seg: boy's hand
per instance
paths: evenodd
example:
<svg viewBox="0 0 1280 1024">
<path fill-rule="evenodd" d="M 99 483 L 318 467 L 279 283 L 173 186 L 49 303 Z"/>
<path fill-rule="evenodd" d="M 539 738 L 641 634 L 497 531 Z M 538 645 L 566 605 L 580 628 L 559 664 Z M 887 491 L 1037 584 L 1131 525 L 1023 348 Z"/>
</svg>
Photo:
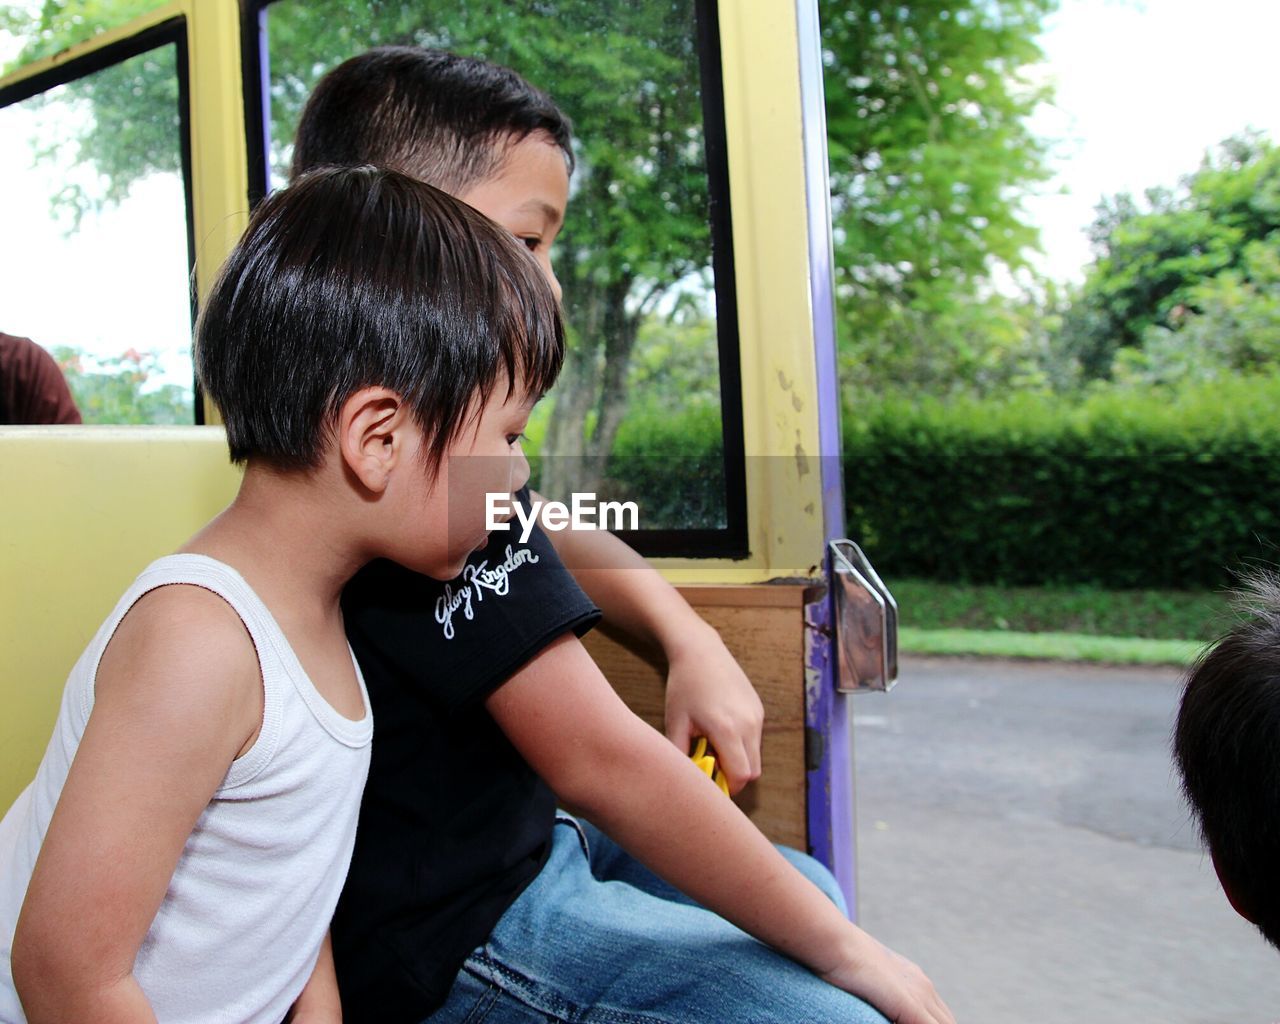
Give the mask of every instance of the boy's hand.
<svg viewBox="0 0 1280 1024">
<path fill-rule="evenodd" d="M 733 795 L 761 774 L 761 741 L 764 709 L 756 692 L 717 634 L 660 574 L 625 543 L 606 531 L 554 530 L 547 536 L 581 587 L 604 612 L 606 620 L 633 637 L 660 649 L 668 664 L 665 722 L 665 734 L 686 757 L 691 752 L 693 737 L 705 735 L 714 748 Z M 532 492 L 534 500 L 543 500 L 540 494 Z"/>
<path fill-rule="evenodd" d="M 674 745 L 685 754 L 690 753 L 696 736 L 706 736 L 713 747 L 733 795 L 761 774 L 761 744 L 764 710 L 757 693 L 714 629 L 700 621 L 668 656 L 669 661 L 665 712 L 665 733 Z"/>
<path fill-rule="evenodd" d="M 889 949 L 861 930 L 857 954 L 821 976 L 824 980 L 871 1003 L 894 1024 L 955 1024 L 955 1019 L 922 970 L 913 962 Z"/>
</svg>

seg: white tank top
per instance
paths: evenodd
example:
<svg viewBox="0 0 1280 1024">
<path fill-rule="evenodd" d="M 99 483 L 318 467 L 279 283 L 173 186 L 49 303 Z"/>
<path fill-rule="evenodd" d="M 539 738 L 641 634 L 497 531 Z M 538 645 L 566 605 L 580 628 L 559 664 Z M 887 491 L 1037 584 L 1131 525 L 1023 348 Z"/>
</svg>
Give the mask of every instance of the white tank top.
<svg viewBox="0 0 1280 1024">
<path fill-rule="evenodd" d="M 187 840 L 164 899 L 136 958 L 134 972 L 162 1024 L 256 1022 L 279 1024 L 310 976 L 344 881 L 354 842 L 358 807 L 368 768 L 373 722 L 363 678 L 356 667 L 365 716 L 356 722 L 340 715 L 315 689 L 267 608 L 234 569 L 202 555 L 181 554 L 161 558 L 144 571 L 125 594 L 70 673 L 51 740 L 35 778 L 0 822 L 0 1022 L 25 1022 L 12 983 L 10 954 L 15 926 L 38 853 L 93 705 L 95 676 L 102 653 L 125 614 L 147 592 L 170 583 L 195 584 L 220 596 L 240 615 L 257 649 L 264 690 L 264 710 L 259 738 L 233 764 Z"/>
</svg>

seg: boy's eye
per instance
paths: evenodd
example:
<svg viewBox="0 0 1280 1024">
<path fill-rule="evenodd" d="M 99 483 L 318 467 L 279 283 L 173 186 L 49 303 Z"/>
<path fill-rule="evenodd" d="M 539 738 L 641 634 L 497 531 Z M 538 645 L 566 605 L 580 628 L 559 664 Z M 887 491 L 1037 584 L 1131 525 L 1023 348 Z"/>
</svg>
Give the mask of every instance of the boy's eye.
<svg viewBox="0 0 1280 1024">
<path fill-rule="evenodd" d="M 506 438 L 508 445 L 512 446 L 521 441 L 527 439 L 524 433 L 516 433 L 514 434 L 508 434 Z"/>
<path fill-rule="evenodd" d="M 541 238 L 534 236 L 526 236 L 519 239 L 521 240 L 530 251 L 536 251 L 541 243 Z"/>
</svg>

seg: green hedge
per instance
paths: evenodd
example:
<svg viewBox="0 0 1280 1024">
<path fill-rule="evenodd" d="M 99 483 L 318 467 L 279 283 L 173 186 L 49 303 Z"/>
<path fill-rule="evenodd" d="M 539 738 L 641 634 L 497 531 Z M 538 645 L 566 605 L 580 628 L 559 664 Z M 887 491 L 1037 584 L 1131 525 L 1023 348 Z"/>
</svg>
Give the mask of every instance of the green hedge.
<svg viewBox="0 0 1280 1024">
<path fill-rule="evenodd" d="M 1110 587 L 1213 587 L 1230 581 L 1230 571 L 1247 561 L 1274 558 L 1274 544 L 1280 541 L 1280 378 L 1253 378 L 1170 392 L 1104 391 L 1079 401 L 1025 394 L 1002 401 L 884 400 L 845 412 L 844 463 L 848 531 L 863 543 L 882 573 L 949 581 L 1013 584 L 1090 583 Z"/>
<path fill-rule="evenodd" d="M 621 426 L 606 468 L 602 490 L 616 497 L 637 497 L 641 507 L 642 526 L 649 529 L 705 529 L 723 527 L 725 520 L 724 483 L 720 413 L 718 406 L 707 404 L 692 405 L 676 414 L 657 405 L 633 404 Z"/>
<path fill-rule="evenodd" d="M 723 527 L 726 519 L 720 411 L 717 404 L 693 402 L 677 412 L 643 400 L 632 403 L 618 433 L 597 494 L 601 500 L 637 500 L 640 507 L 640 522 L 643 529 L 706 529 Z M 539 480 L 540 452 L 546 429 L 547 413 L 539 406 L 526 431 L 529 438 L 525 445 L 535 483 Z"/>
<path fill-rule="evenodd" d="M 860 541 L 885 577 L 1030 586 L 1086 584 L 1110 588 L 1212 589 L 1231 582 L 1231 571 L 1249 562 L 1280 560 L 1280 378 L 1254 378 L 1168 392 L 1108 389 L 1079 400 L 1020 393 L 1003 401 L 887 399 L 843 410 L 847 534 Z M 606 472 L 605 489 L 615 496 L 641 496 L 646 527 L 709 527 L 724 522 L 719 409 L 700 405 L 677 412 L 637 402 L 622 426 Z"/>
</svg>

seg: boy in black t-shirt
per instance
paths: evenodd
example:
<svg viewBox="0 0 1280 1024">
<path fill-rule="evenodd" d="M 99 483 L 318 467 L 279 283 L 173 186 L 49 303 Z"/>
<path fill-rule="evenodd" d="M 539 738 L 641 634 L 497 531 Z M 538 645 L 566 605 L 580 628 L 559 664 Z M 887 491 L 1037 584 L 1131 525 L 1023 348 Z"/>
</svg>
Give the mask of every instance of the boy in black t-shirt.
<svg viewBox="0 0 1280 1024">
<path fill-rule="evenodd" d="M 525 545 L 505 534 L 474 556 L 460 579 L 444 585 L 384 562 L 368 566 L 349 587 L 343 601 L 348 633 L 364 671 L 379 725 L 352 867 L 334 925 L 334 946 L 346 1020 L 458 1020 L 517 1021 L 882 1020 L 857 994 L 903 1024 L 953 1020 L 919 968 L 881 946 L 846 920 L 830 873 L 802 854 L 776 850 L 685 756 L 694 734 L 710 737 L 735 792 L 759 774 L 761 702 L 715 633 L 637 554 L 609 534 L 556 533 L 556 546 L 537 528 Z M 382 48 L 348 61 L 323 79 L 304 111 L 295 148 L 294 174 L 322 164 L 371 162 L 398 169 L 446 188 L 525 241 L 558 292 L 548 253 L 565 214 L 572 158 L 568 122 L 554 104 L 513 72 L 481 61 L 417 48 Z M 624 707 L 576 638 L 600 617 L 592 599 L 623 629 L 660 645 L 668 657 L 667 742 Z M 584 814 L 689 897 L 671 889 L 594 827 L 555 814 L 556 797 Z M 588 598 L 565 569 L 561 556 L 581 572 Z"/>
</svg>

